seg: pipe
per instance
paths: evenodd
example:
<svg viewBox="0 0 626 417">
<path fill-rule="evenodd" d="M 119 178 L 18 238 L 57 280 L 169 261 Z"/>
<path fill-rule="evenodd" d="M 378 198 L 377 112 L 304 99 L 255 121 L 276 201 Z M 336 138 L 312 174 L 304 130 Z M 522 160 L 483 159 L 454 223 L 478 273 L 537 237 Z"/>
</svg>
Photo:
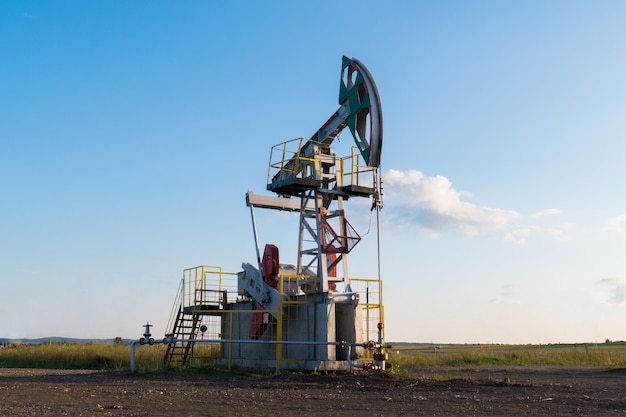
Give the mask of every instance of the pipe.
<svg viewBox="0 0 626 417">
<path fill-rule="evenodd" d="M 351 356 L 351 346 L 348 344 L 345 345 L 346 355 L 346 359 L 350 367 L 356 368 L 360 368 L 362 367 L 358 364 L 352 361 Z"/>
<path fill-rule="evenodd" d="M 165 344 L 183 342 L 192 343 L 240 343 L 286 345 L 326 345 L 343 346 L 346 350 L 346 359 L 350 367 L 373 370 L 384 371 L 379 366 L 372 363 L 367 363 L 359 364 L 351 360 L 351 348 L 358 346 L 371 350 L 376 349 L 391 348 L 391 345 L 385 345 L 371 341 L 362 343 L 340 342 L 293 341 L 274 341 L 252 340 L 222 339 L 175 339 L 167 337 L 161 340 L 145 340 L 145 337 L 139 340 L 132 341 L 130 345 L 130 372 L 135 373 L 135 348 L 137 344 L 141 345 L 148 344 Z"/>
<path fill-rule="evenodd" d="M 139 344 L 139 341 L 132 341 L 130 345 L 130 369 L 131 373 L 135 371 L 135 348 L 136 344 Z"/>
<path fill-rule="evenodd" d="M 337 346 L 344 345 L 349 345 L 360 346 L 363 344 L 355 343 L 333 342 L 294 341 L 274 341 L 252 340 L 215 339 L 171 339 L 167 337 L 162 340 L 153 340 L 151 344 L 165 344 L 181 342 L 194 343 L 241 343 L 287 345 L 333 345 Z M 131 342 L 130 347 L 130 371 L 131 373 L 135 372 L 135 346 L 138 344 L 142 345 L 149 342 L 142 343 L 143 337 L 142 339 Z"/>
<path fill-rule="evenodd" d="M 260 250 L 257 231 L 256 221 L 254 212 L 254 208 L 253 204 L 250 204 L 249 199 L 249 195 L 247 192 L 246 197 L 247 201 L 250 208 L 251 218 L 252 225 L 255 245 L 255 247 L 257 258 L 257 262 L 259 269 L 259 271 L 262 271 L 260 252 Z"/>
<path fill-rule="evenodd" d="M 376 359 L 380 355 L 384 355 L 385 359 L 387 354 L 382 351 L 385 349 L 392 349 L 392 344 L 384 344 L 380 342 L 370 341 L 363 343 L 345 343 L 346 355 L 346 359 L 350 367 L 352 367 L 372 371 L 382 372 L 386 370 L 385 360 Z M 360 346 L 366 349 L 376 351 L 373 362 L 364 362 L 360 364 L 351 360 L 351 346 Z"/>
</svg>

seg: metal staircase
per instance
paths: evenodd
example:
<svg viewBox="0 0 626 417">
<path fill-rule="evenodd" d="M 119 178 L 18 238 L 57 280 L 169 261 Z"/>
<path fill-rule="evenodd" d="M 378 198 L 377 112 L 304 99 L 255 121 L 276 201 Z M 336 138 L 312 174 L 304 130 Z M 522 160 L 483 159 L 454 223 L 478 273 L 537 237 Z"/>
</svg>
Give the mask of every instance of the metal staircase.
<svg viewBox="0 0 626 417">
<path fill-rule="evenodd" d="M 164 362 L 167 365 L 171 365 L 176 364 L 185 365 L 189 358 L 193 347 L 193 342 L 187 342 L 183 340 L 194 339 L 197 332 L 197 318 L 195 321 L 192 314 L 191 316 L 185 314 L 182 305 L 181 305 L 176 316 L 175 322 L 171 336 L 173 337 L 173 341 L 167 345 L 167 347 Z"/>
<path fill-rule="evenodd" d="M 224 324 L 223 315 L 228 302 L 228 294 L 233 291 L 226 286 L 222 278 L 224 274 L 219 267 L 202 266 L 185 270 L 167 328 L 172 330 L 167 336 L 169 340 L 163 362 L 167 365 L 188 365 L 191 359 L 197 357 L 194 353 L 195 341 L 202 332 L 203 339 L 206 331 L 209 339 L 219 339 L 224 333 Z"/>
</svg>

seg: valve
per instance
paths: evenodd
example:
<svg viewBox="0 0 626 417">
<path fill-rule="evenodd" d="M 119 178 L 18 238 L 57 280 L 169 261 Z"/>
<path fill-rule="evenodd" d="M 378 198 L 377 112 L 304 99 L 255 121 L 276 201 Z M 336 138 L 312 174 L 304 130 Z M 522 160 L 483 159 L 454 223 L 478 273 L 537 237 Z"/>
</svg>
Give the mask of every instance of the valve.
<svg viewBox="0 0 626 417">
<path fill-rule="evenodd" d="M 381 370 L 381 367 L 372 362 L 367 362 L 362 365 L 362 369 L 368 371 L 373 372 L 377 372 Z"/>
<path fill-rule="evenodd" d="M 147 343 L 150 345 L 154 345 L 154 338 L 151 337 L 150 328 L 153 325 L 150 325 L 148 321 L 144 326 L 145 326 L 143 337 L 139 339 L 139 345 L 143 345 Z"/>
<path fill-rule="evenodd" d="M 379 347 L 381 346 L 374 341 L 372 340 L 363 343 L 363 347 L 368 350 L 374 350 Z"/>
</svg>

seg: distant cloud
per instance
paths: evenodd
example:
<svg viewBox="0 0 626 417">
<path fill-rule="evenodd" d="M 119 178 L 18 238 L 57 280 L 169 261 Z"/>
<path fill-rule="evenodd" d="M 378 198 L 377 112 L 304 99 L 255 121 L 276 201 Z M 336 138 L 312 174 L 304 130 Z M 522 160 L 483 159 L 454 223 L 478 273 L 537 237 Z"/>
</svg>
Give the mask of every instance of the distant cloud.
<svg viewBox="0 0 626 417">
<path fill-rule="evenodd" d="M 476 205 L 462 200 L 467 194 L 454 189 L 450 180 L 443 176 L 428 177 L 416 170 L 402 171 L 391 169 L 383 176 L 385 196 L 388 196 L 385 207 L 389 220 L 399 225 L 409 225 L 420 231 L 433 235 L 449 230 L 457 231 L 466 237 L 476 237 L 488 235 L 496 235 L 506 240 L 518 242 L 525 242 L 529 235 L 533 234 L 559 240 L 567 240 L 567 236 L 561 231 L 530 224 L 523 224 L 524 217 L 516 211 Z M 529 218 L 558 214 L 557 209 L 546 209 L 533 214 Z"/>
<path fill-rule="evenodd" d="M 613 277 L 600 279 L 598 282 L 601 286 L 607 287 L 611 295 L 608 301 L 612 303 L 619 304 L 624 304 L 626 301 L 626 277 Z"/>
<path fill-rule="evenodd" d="M 489 303 L 500 303 L 504 302 L 511 301 L 514 296 L 515 296 L 516 290 L 515 286 L 512 284 L 503 284 L 500 288 L 498 295 L 488 300 Z"/>
<path fill-rule="evenodd" d="M 528 216 L 531 218 L 543 217 L 544 216 L 560 214 L 561 212 L 560 210 L 556 209 L 545 209 L 534 213 Z"/>
<path fill-rule="evenodd" d="M 604 225 L 604 230 L 613 231 L 626 231 L 626 213 L 621 215 L 615 216 L 607 219 Z"/>
</svg>

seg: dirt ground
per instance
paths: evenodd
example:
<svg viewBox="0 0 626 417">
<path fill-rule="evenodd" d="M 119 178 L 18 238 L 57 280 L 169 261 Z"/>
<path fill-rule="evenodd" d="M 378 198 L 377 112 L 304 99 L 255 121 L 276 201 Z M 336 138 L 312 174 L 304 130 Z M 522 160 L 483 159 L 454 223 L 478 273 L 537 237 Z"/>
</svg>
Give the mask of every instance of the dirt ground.
<svg viewBox="0 0 626 417">
<path fill-rule="evenodd" d="M 415 370 L 412 377 L 402 377 L 390 374 L 370 374 L 362 372 L 323 375 L 294 373 L 275 376 L 241 377 L 206 375 L 136 375 L 106 372 L 0 368 L 0 416 L 294 416 L 300 414 L 311 416 L 566 416 L 573 415 L 589 416 L 626 415 L 626 371 L 584 367 L 477 367 L 473 368 L 443 368 Z"/>
</svg>

